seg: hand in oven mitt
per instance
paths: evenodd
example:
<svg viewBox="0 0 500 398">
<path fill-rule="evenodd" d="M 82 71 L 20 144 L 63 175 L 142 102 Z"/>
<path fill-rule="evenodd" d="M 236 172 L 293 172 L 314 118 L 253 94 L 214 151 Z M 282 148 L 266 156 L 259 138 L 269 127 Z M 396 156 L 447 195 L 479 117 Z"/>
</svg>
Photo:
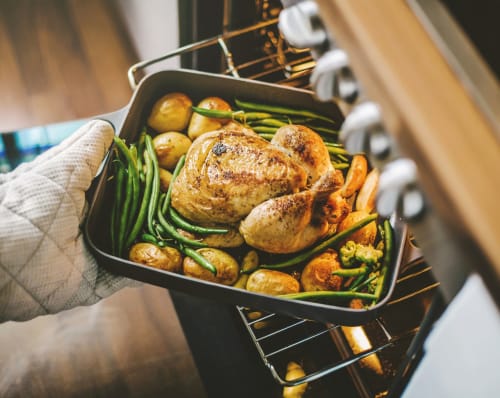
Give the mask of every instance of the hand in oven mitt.
<svg viewBox="0 0 500 398">
<path fill-rule="evenodd" d="M 59 145 L 42 154 L 30 163 L 22 164 L 10 173 L 0 175 L 0 321 L 15 320 L 27 320 L 39 315 L 59 312 L 80 305 L 90 305 L 126 286 L 134 285 L 131 280 L 113 275 L 98 267 L 95 260 L 86 249 L 80 226 L 84 218 L 86 208 L 85 195 L 113 139 L 114 131 L 109 123 L 97 119 L 87 123 Z"/>
</svg>

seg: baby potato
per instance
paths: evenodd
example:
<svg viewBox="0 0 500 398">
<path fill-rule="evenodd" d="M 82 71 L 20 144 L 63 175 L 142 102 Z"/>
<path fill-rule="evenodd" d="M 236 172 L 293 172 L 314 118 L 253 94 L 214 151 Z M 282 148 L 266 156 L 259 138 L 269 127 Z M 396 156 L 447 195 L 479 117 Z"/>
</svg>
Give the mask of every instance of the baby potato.
<svg viewBox="0 0 500 398">
<path fill-rule="evenodd" d="M 170 247 L 164 247 L 162 248 L 150 243 L 142 242 L 132 246 L 129 252 L 129 260 L 155 268 L 173 272 L 180 272 L 182 267 L 182 255 L 177 249 Z"/>
<path fill-rule="evenodd" d="M 224 228 L 228 229 L 228 232 L 224 234 L 208 234 L 200 235 L 199 238 L 202 242 L 211 247 L 222 248 L 232 248 L 241 246 L 244 242 L 243 236 L 239 232 L 237 229 L 225 226 Z"/>
<path fill-rule="evenodd" d="M 375 220 L 355 232 L 347 237 L 347 240 L 352 240 L 357 243 L 365 245 L 371 244 L 372 245 L 374 244 L 377 233 L 377 226 Z M 369 213 L 363 210 L 351 212 L 338 226 L 337 232 L 340 232 L 350 227 L 354 224 L 369 216 Z"/>
<path fill-rule="evenodd" d="M 188 133 L 189 138 L 194 141 L 198 137 L 204 133 L 217 130 L 230 121 L 230 119 L 211 118 L 209 117 L 203 116 L 197 113 L 193 113 L 189 122 Z M 207 97 L 200 102 L 196 107 L 213 110 L 231 111 L 231 106 L 224 100 L 218 97 Z"/>
<path fill-rule="evenodd" d="M 153 142 L 154 147 L 158 160 L 159 166 L 168 170 L 173 170 L 182 155 L 186 154 L 191 144 L 191 140 L 184 134 L 177 132 L 165 132 L 154 137 Z"/>
<path fill-rule="evenodd" d="M 227 285 L 232 285 L 238 279 L 239 273 L 239 264 L 231 255 L 221 250 L 213 248 L 202 248 L 197 250 L 198 252 L 214 265 L 217 271 L 217 275 L 215 275 L 197 263 L 196 261 L 189 257 L 185 257 L 183 263 L 183 273 L 187 276 Z"/>
<path fill-rule="evenodd" d="M 152 128 L 158 132 L 173 131 L 181 131 L 186 128 L 190 120 L 192 112 L 192 101 L 186 94 L 178 92 L 174 92 L 165 95 L 156 101 L 147 120 L 147 124 Z"/>
<path fill-rule="evenodd" d="M 279 295 L 292 293 L 296 293 L 300 291 L 300 284 L 295 278 L 288 274 L 277 270 L 261 269 L 252 273 L 249 277 L 246 286 L 246 290 L 254 292 L 272 295 Z"/>
<path fill-rule="evenodd" d="M 160 167 L 159 169 L 160 179 L 160 188 L 162 192 L 167 192 L 169 186 L 172 178 L 172 173 L 165 169 Z"/>
<path fill-rule="evenodd" d="M 329 290 L 336 291 L 340 290 L 343 278 L 337 275 L 332 275 L 332 272 L 341 268 L 337 252 L 332 249 L 328 249 L 328 250 L 315 257 L 305 266 L 301 275 L 301 283 L 304 291 L 324 291 Z"/>
</svg>

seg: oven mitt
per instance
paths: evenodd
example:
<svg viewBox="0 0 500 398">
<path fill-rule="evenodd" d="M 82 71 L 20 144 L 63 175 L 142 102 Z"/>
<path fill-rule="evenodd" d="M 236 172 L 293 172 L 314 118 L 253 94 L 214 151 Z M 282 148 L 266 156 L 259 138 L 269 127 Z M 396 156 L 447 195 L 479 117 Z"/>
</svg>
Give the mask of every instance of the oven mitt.
<svg viewBox="0 0 500 398">
<path fill-rule="evenodd" d="M 0 321 L 15 320 L 27 320 L 42 314 L 54 313 L 82 305 L 90 305 L 126 286 L 139 285 L 128 279 L 112 275 L 97 265 L 95 260 L 86 248 L 81 227 L 86 211 L 85 195 L 113 139 L 114 131 L 109 123 L 99 120 L 94 120 L 87 123 L 60 144 L 43 153 L 32 162 L 22 164 L 10 173 L 0 175 Z"/>
</svg>

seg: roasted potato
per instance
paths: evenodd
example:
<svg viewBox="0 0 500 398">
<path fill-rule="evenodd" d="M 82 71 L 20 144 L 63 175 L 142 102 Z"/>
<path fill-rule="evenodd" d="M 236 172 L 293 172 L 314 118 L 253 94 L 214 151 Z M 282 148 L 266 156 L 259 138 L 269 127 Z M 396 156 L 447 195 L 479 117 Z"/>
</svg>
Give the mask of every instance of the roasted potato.
<svg viewBox="0 0 500 398">
<path fill-rule="evenodd" d="M 209 270 L 205 269 L 190 257 L 185 257 L 183 264 L 183 271 L 184 275 L 222 284 L 227 285 L 231 285 L 238 279 L 239 273 L 239 264 L 231 255 L 221 250 L 213 248 L 201 248 L 196 251 L 202 255 L 214 265 L 217 271 L 217 275 L 212 274 Z"/>
<path fill-rule="evenodd" d="M 167 192 L 169 186 L 172 178 L 172 173 L 165 169 L 160 167 L 159 169 L 160 175 L 160 188 L 162 192 Z"/>
<path fill-rule="evenodd" d="M 324 291 L 328 290 L 337 291 L 341 288 L 343 278 L 336 275 L 332 275 L 332 272 L 341 268 L 341 265 L 338 257 L 338 253 L 332 249 L 328 249 L 328 250 L 312 259 L 304 268 L 301 275 L 301 284 L 304 291 Z"/>
<path fill-rule="evenodd" d="M 182 267 L 182 255 L 177 249 L 170 247 L 165 247 L 161 248 L 151 243 L 141 242 L 132 246 L 129 252 L 129 260 L 152 267 L 173 272 L 180 272 Z"/>
<path fill-rule="evenodd" d="M 375 208 L 376 196 L 378 187 L 379 175 L 379 169 L 375 168 L 368 173 L 362 186 L 358 193 L 356 200 L 355 209 L 359 211 L 359 210 L 363 210 L 369 213 Z"/>
<path fill-rule="evenodd" d="M 153 144 L 158 160 L 159 166 L 168 170 L 173 170 L 182 155 L 186 154 L 191 144 L 191 140 L 184 134 L 177 132 L 166 132 L 158 135 L 153 139 Z"/>
<path fill-rule="evenodd" d="M 244 257 L 241 264 L 241 268 L 242 272 L 254 270 L 258 266 L 259 262 L 259 257 L 257 251 L 251 249 Z M 233 286 L 238 288 L 245 289 L 249 276 L 247 273 L 242 273 L 237 280 Z"/>
<path fill-rule="evenodd" d="M 187 127 L 191 117 L 192 111 L 192 101 L 186 94 L 178 92 L 174 92 L 165 95 L 156 101 L 147 120 L 147 125 L 159 133 L 169 131 L 182 131 Z"/>
<path fill-rule="evenodd" d="M 189 138 L 194 141 L 198 137 L 204 133 L 217 130 L 230 121 L 230 119 L 223 119 L 206 117 L 196 113 L 193 113 L 189 122 L 188 133 Z M 206 109 L 227 111 L 231 111 L 231 106 L 224 100 L 218 97 L 207 97 L 198 103 L 197 107 Z"/>
<path fill-rule="evenodd" d="M 246 290 L 254 292 L 272 295 L 279 295 L 292 293 L 296 293 L 300 291 L 300 285 L 298 281 L 290 275 L 281 271 L 264 269 L 260 269 L 252 273 L 249 277 L 246 286 Z"/>
<path fill-rule="evenodd" d="M 208 246 L 218 248 L 232 248 L 241 246 L 245 242 L 242 236 L 237 229 L 228 227 L 224 227 L 229 231 L 224 234 L 205 234 L 199 236 L 200 240 Z"/>
<path fill-rule="evenodd" d="M 359 190 L 362 186 L 364 182 L 367 175 L 368 169 L 368 164 L 366 159 L 364 155 L 354 155 L 352 159 L 351 165 L 347 173 L 343 187 L 341 188 L 341 192 L 344 197 L 347 198 L 351 196 Z"/>
<path fill-rule="evenodd" d="M 293 386 L 285 386 L 283 389 L 283 398 L 302 398 L 307 389 L 308 384 L 307 382 Z M 291 360 L 287 365 L 287 370 L 285 378 L 286 381 L 292 381 L 300 378 L 305 377 L 306 374 L 302 367 L 297 363 Z"/>
<path fill-rule="evenodd" d="M 375 221 L 373 221 L 357 231 L 352 234 L 348 236 L 346 240 L 351 240 L 357 243 L 365 245 L 371 244 L 372 245 L 374 244 L 377 233 L 377 225 Z M 338 226 L 337 232 L 340 232 L 350 227 L 354 224 L 369 216 L 369 213 L 363 210 L 351 212 Z"/>
</svg>

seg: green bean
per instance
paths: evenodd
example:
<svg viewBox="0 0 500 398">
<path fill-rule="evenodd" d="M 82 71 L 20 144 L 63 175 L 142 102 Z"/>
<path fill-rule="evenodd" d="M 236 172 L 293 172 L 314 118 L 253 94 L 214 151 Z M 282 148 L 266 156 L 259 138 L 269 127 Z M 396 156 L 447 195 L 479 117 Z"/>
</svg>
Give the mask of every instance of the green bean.
<svg viewBox="0 0 500 398">
<path fill-rule="evenodd" d="M 245 111 L 253 111 L 268 112 L 272 114 L 277 114 L 292 115 L 304 117 L 308 117 L 324 121 L 330 123 L 334 124 L 335 123 L 332 119 L 322 115 L 318 113 L 307 110 L 302 110 L 286 107 L 274 105 L 266 105 L 255 103 L 243 101 L 236 99 L 235 98 L 235 102 L 237 106 Z"/>
<path fill-rule="evenodd" d="M 274 115 L 274 118 L 280 120 L 284 121 L 288 124 L 293 124 L 297 125 L 298 124 L 305 125 L 314 120 L 314 118 L 308 117 L 295 117 L 291 115 L 286 115 L 280 114 L 278 115 Z"/>
<path fill-rule="evenodd" d="M 120 223 L 118 215 L 120 214 L 122 205 L 122 198 L 123 200 L 122 191 L 123 191 L 125 174 L 123 166 L 120 160 L 118 159 L 114 161 L 115 169 L 115 197 L 114 204 L 112 212 L 111 228 L 112 234 L 112 249 L 114 254 L 120 256 L 120 250 L 119 252 L 120 245 L 118 240 Z"/>
<path fill-rule="evenodd" d="M 154 235 L 147 233 L 142 233 L 140 239 L 143 243 L 144 242 L 153 244 L 158 245 L 158 239 Z"/>
<path fill-rule="evenodd" d="M 245 123 L 248 121 L 271 118 L 272 114 L 261 112 L 246 112 L 242 110 L 230 111 L 203 108 L 192 106 L 192 109 L 194 112 L 206 117 L 215 118 L 230 119 Z"/>
<path fill-rule="evenodd" d="M 379 300 L 384 288 L 385 283 L 388 270 L 392 263 L 393 249 L 393 234 L 392 227 L 389 220 L 385 219 L 383 224 L 384 232 L 384 254 L 382 267 L 379 276 L 377 280 L 377 284 L 374 293 L 376 297 L 374 303 Z"/>
<path fill-rule="evenodd" d="M 224 234 L 228 232 L 228 229 L 216 228 L 204 227 L 192 224 L 183 218 L 174 208 L 170 206 L 171 194 L 173 183 L 177 177 L 185 162 L 185 155 L 182 155 L 177 163 L 172 175 L 170 182 L 169 187 L 166 194 L 166 198 L 163 202 L 161 209 L 162 213 L 164 214 L 168 213 L 173 223 L 178 227 L 189 232 L 201 234 Z"/>
<path fill-rule="evenodd" d="M 345 156 L 341 154 L 336 154 L 335 157 L 339 160 L 343 162 L 349 162 L 349 159 Z"/>
<path fill-rule="evenodd" d="M 199 241 L 188 238 L 178 232 L 174 226 L 164 217 L 162 209 L 166 207 L 161 205 L 158 207 L 157 216 L 158 220 L 160 224 L 164 229 L 166 233 L 172 238 L 179 242 L 189 246 L 197 247 L 201 248 L 209 246 Z M 166 194 L 162 194 L 162 200 L 167 200 Z"/>
<path fill-rule="evenodd" d="M 151 136 L 146 135 L 145 140 L 146 152 L 151 159 L 152 163 L 153 178 L 151 192 L 150 202 L 148 207 L 147 220 L 148 229 L 151 234 L 154 234 L 153 221 L 157 210 L 160 191 L 160 184 L 159 167 L 157 158 L 155 150 L 153 144 Z"/>
<path fill-rule="evenodd" d="M 135 217 L 138 205 L 140 192 L 139 172 L 137 166 L 137 154 L 133 146 L 129 149 L 122 138 L 114 136 L 114 140 L 115 144 L 127 163 L 127 171 L 128 175 L 126 187 L 126 197 L 123 209 L 121 211 L 121 224 L 120 228 L 122 236 L 119 241 L 123 241 L 129 232 L 132 225 L 132 222 Z"/>
<path fill-rule="evenodd" d="M 351 166 L 350 165 L 349 163 L 343 163 L 345 162 L 340 163 L 332 162 L 333 167 L 336 169 L 342 170 L 347 169 Z"/>
<path fill-rule="evenodd" d="M 288 125 L 291 123 L 287 123 L 278 119 L 272 118 L 264 118 L 266 119 L 262 119 L 249 123 L 253 127 L 260 126 L 275 127 L 279 127 L 277 128 Z"/>
<path fill-rule="evenodd" d="M 127 227 L 129 224 L 129 211 L 133 199 L 132 197 L 132 193 L 133 177 L 130 171 L 130 163 L 127 168 L 127 173 L 123 168 L 124 172 L 127 176 L 126 181 L 124 187 L 124 191 L 125 199 L 123 203 L 123 206 L 120 212 L 120 217 L 118 235 L 118 252 L 120 256 L 123 252 L 124 247 L 123 246 L 125 242 L 127 231 Z"/>
<path fill-rule="evenodd" d="M 278 129 L 277 127 L 263 126 L 252 126 L 252 128 L 256 133 L 263 134 L 270 134 L 274 135 Z"/>
<path fill-rule="evenodd" d="M 132 227 L 127 239 L 126 243 L 126 247 L 129 247 L 134 241 L 142 228 L 148 214 L 148 209 L 152 192 L 154 172 L 153 168 L 152 159 L 145 154 L 146 171 L 145 178 L 145 184 L 142 198 L 141 203 L 139 209 L 138 215 Z"/>
<path fill-rule="evenodd" d="M 274 264 L 264 264 L 260 266 L 260 268 L 273 269 L 279 269 L 288 267 L 299 264 L 307 260 L 313 256 L 325 250 L 326 249 L 339 243 L 351 234 L 377 219 L 378 215 L 374 213 L 357 222 L 350 227 L 334 235 L 311 249 L 307 250 L 296 256 L 287 260 Z"/>
<path fill-rule="evenodd" d="M 328 151 L 330 154 L 339 155 L 349 155 L 349 152 L 344 148 L 337 146 L 331 145 L 330 143 L 326 142 L 325 143 L 326 148 L 327 146 Z"/>
<path fill-rule="evenodd" d="M 167 213 L 169 206 L 170 208 L 171 195 L 173 183 L 178 176 L 181 170 L 185 163 L 185 155 L 182 155 L 179 159 L 173 172 L 172 175 L 167 191 L 165 195 L 165 199 L 162 210 L 163 214 Z"/>
<path fill-rule="evenodd" d="M 329 136 L 333 136 L 338 137 L 339 132 L 340 131 L 329 128 L 320 126 L 306 125 L 307 127 L 320 134 L 320 133 L 325 134 Z"/>
<path fill-rule="evenodd" d="M 357 291 L 363 287 L 367 285 L 375 279 L 379 277 L 376 275 L 372 275 L 372 276 L 368 278 L 363 281 L 363 278 L 361 278 L 361 281 L 357 283 L 356 284 L 357 280 L 353 283 L 353 285 L 348 289 L 352 291 Z M 364 275 L 360 276 L 362 277 L 366 276 Z"/>
<path fill-rule="evenodd" d="M 360 267 L 347 269 L 338 269 L 332 272 L 332 275 L 335 275 L 345 277 L 350 277 L 362 275 L 365 275 L 368 270 L 368 267 L 364 266 Z"/>
<path fill-rule="evenodd" d="M 137 149 L 136 145 L 132 144 L 130 147 L 130 153 L 133 163 L 129 164 L 129 173 L 132 173 L 133 177 L 132 186 L 132 199 L 127 226 L 127 234 L 129 233 L 136 215 L 139 204 L 140 190 L 140 177 L 139 170 L 137 166 L 137 162 L 138 158 Z"/>
<path fill-rule="evenodd" d="M 146 130 L 144 126 L 141 132 L 138 140 L 137 149 L 138 156 L 137 157 L 137 168 L 139 173 L 140 181 L 144 182 L 145 179 L 143 167 L 144 153 L 145 140 Z"/>
<path fill-rule="evenodd" d="M 206 227 L 192 224 L 184 219 L 182 217 L 171 205 L 168 209 L 170 218 L 175 225 L 180 228 L 186 231 L 198 234 L 225 234 L 230 231 L 227 229 Z"/>
<path fill-rule="evenodd" d="M 368 300 L 372 300 L 376 297 L 374 294 L 358 292 L 354 291 L 305 291 L 307 292 L 292 293 L 278 296 L 278 297 L 296 300 L 305 300 L 328 299 L 336 299 L 340 298 L 345 299 L 351 299 L 358 298 Z"/>
<path fill-rule="evenodd" d="M 128 173 L 125 203 L 123 207 L 121 216 L 122 222 L 120 228 L 122 236 L 119 240 L 124 240 L 126 235 L 129 233 L 136 215 L 137 209 L 139 202 L 140 188 L 139 171 L 137 168 L 137 154 L 135 146 L 131 145 L 130 150 L 120 137 L 114 137 L 114 141 L 118 149 L 125 159 L 127 163 L 127 173 Z"/>
<path fill-rule="evenodd" d="M 183 253 L 191 258 L 204 268 L 210 271 L 212 274 L 217 275 L 217 270 L 215 266 L 207 259 L 205 257 L 195 250 L 189 247 L 185 247 L 181 244 L 179 248 L 182 253 Z"/>
<path fill-rule="evenodd" d="M 259 133 L 259 136 L 264 139 L 268 141 L 271 141 L 274 136 L 274 134 Z"/>
</svg>

